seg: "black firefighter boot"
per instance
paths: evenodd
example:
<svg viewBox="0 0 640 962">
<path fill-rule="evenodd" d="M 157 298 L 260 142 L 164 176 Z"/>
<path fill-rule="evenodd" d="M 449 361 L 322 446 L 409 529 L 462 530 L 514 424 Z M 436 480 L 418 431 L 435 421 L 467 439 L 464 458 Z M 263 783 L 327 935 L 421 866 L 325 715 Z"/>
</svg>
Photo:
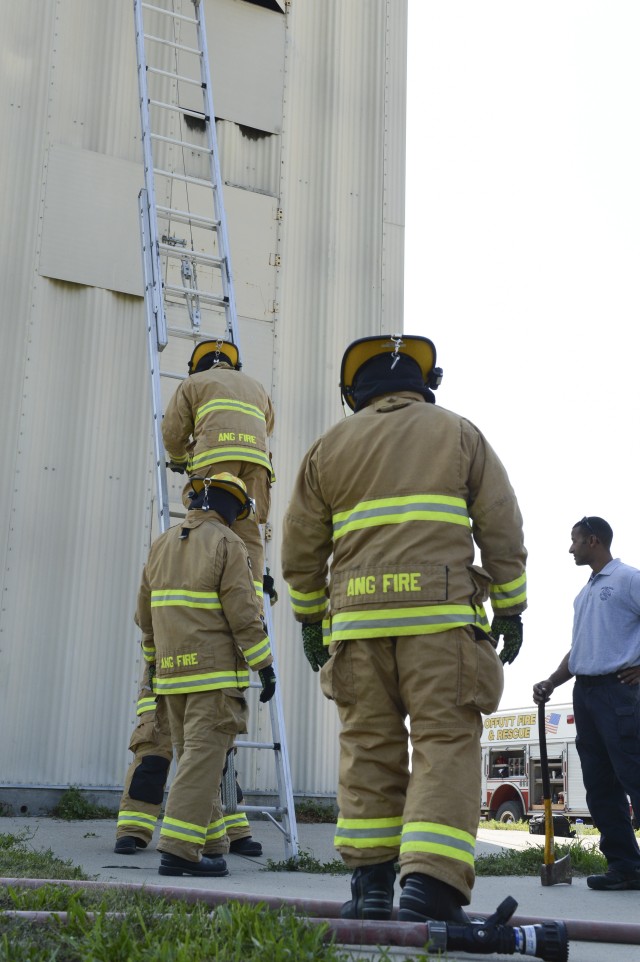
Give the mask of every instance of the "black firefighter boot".
<svg viewBox="0 0 640 962">
<path fill-rule="evenodd" d="M 458 890 L 444 882 L 421 873 L 410 873 L 401 880 L 402 892 L 399 903 L 398 921 L 415 922 L 438 921 L 464 923 L 471 921 L 461 907 L 462 895 Z"/>
<path fill-rule="evenodd" d="M 390 920 L 392 915 L 395 874 L 394 859 L 383 863 L 359 867 L 354 871 L 351 881 L 351 900 L 343 904 L 341 911 L 341 917 L 347 919 L 380 920 Z"/>
</svg>

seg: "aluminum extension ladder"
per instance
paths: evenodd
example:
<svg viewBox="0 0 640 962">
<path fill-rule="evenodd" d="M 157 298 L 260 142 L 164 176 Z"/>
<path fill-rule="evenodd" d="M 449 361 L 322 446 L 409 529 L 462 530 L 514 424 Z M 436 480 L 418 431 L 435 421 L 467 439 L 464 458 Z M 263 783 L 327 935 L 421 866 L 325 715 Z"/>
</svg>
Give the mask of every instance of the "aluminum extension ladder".
<svg viewBox="0 0 640 962">
<path fill-rule="evenodd" d="M 219 338 L 233 342 L 241 353 L 217 144 L 203 5 L 202 0 L 156 0 L 156 4 L 134 0 L 137 64 L 145 185 L 139 195 L 139 205 L 149 366 L 151 378 L 155 472 L 159 526 L 161 533 L 170 526 L 170 517 L 184 516 L 184 512 L 170 511 L 169 489 L 161 426 L 163 411 L 162 378 L 181 379 L 185 376 L 162 369 L 161 357 L 172 359 L 172 345 L 181 338 L 190 341 L 190 351 L 199 340 Z M 237 804 L 233 752 L 229 757 L 221 795 L 226 814 L 260 812 L 270 819 L 284 835 L 286 859 L 298 859 L 297 829 L 280 689 L 279 685 L 269 704 L 272 741 L 235 740 L 236 747 L 272 750 L 275 764 L 278 800 L 277 806 L 253 806 Z M 265 598 L 265 619 L 275 658 L 275 644 L 270 604 Z"/>
</svg>

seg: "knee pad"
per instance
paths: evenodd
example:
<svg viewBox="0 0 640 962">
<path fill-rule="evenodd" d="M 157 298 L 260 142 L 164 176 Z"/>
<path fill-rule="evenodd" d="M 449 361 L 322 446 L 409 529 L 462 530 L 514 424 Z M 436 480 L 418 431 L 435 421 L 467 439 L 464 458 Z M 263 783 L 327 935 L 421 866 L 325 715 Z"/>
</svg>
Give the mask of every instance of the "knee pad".
<svg viewBox="0 0 640 962">
<path fill-rule="evenodd" d="M 133 775 L 129 789 L 129 796 L 136 800 L 158 805 L 162 803 L 164 795 L 164 790 L 171 761 L 160 756 L 148 755 L 142 758 Z"/>
</svg>

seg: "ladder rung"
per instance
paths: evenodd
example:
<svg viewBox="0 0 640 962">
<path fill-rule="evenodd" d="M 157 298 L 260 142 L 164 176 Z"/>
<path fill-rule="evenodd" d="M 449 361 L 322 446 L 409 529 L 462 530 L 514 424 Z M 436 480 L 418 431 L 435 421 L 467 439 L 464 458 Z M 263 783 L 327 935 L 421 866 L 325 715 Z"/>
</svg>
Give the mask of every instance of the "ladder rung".
<svg viewBox="0 0 640 962">
<path fill-rule="evenodd" d="M 236 812 L 257 813 L 269 812 L 279 814 L 283 814 L 287 813 L 287 809 L 281 806 L 272 806 L 264 805 L 260 806 L 239 804 L 235 808 Z M 224 805 L 222 809 L 227 809 Z"/>
<path fill-rule="evenodd" d="M 162 101 L 148 99 L 148 105 L 171 111 L 179 112 L 182 114 L 193 117 L 198 120 L 202 120 L 206 123 L 209 119 L 207 115 L 201 111 L 196 111 L 182 106 L 178 104 L 173 104 Z M 151 130 L 150 132 L 150 136 L 155 136 Z"/>
<path fill-rule="evenodd" d="M 275 751 L 279 750 L 279 746 L 275 743 L 255 741 L 243 741 L 235 741 L 233 746 L 240 748 L 271 749 Z"/>
<path fill-rule="evenodd" d="M 165 45 L 169 47 L 201 57 L 202 53 L 199 49 L 180 44 L 170 40 L 145 33 L 143 36 L 145 40 L 147 40 Z"/>
<path fill-rule="evenodd" d="M 205 85 L 200 78 L 191 78 L 169 71 L 157 67 L 147 66 L 147 73 L 152 73 L 158 75 L 164 76 L 176 81 L 194 85 L 206 89 Z"/>
<path fill-rule="evenodd" d="M 170 17 L 173 19 L 183 21 L 197 25 L 199 20 L 180 14 L 178 14 L 170 10 L 147 3 L 142 2 L 141 7 Z"/>
<path fill-rule="evenodd" d="M 205 302 L 219 305 L 224 307 L 228 301 L 225 297 L 209 291 L 199 291 L 176 286 L 177 285 L 165 285 L 164 291 L 185 297 L 196 297 Z"/>
<path fill-rule="evenodd" d="M 174 220 L 178 222 L 188 224 L 215 231 L 220 227 L 220 221 L 190 213 L 190 212 L 159 205 L 156 205 L 156 213 L 161 215 L 168 220 Z"/>
<path fill-rule="evenodd" d="M 150 136 L 154 140 L 189 149 L 212 155 L 213 151 L 208 147 L 199 146 L 194 143 L 184 141 L 168 137 L 158 134 L 151 133 Z"/>
<path fill-rule="evenodd" d="M 175 337 L 188 338 L 192 339 L 196 337 L 200 340 L 216 340 L 221 337 L 220 333 L 207 333 L 201 330 L 177 328 L 173 327 L 167 329 L 168 334 Z M 180 375 L 167 375 L 173 377 L 183 377 Z M 160 375 L 163 376 L 164 372 L 160 371 Z"/>
<path fill-rule="evenodd" d="M 206 180 L 202 178 L 198 178 L 169 171 L 159 168 L 153 168 L 154 176 L 165 177 L 169 179 L 178 180 L 183 182 L 192 184 L 196 186 L 207 187 L 213 190 L 216 190 L 216 185 L 211 181 Z"/>
<path fill-rule="evenodd" d="M 166 244 L 158 243 L 158 250 L 169 256 L 181 260 L 186 258 L 194 263 L 212 266 L 221 268 L 225 262 L 225 258 L 203 254 Z"/>
</svg>

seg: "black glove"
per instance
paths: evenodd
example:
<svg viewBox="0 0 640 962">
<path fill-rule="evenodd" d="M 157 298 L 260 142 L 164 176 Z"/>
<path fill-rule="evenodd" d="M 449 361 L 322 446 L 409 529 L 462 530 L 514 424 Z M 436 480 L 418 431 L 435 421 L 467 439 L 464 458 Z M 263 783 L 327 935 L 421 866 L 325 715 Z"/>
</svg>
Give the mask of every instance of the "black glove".
<svg viewBox="0 0 640 962">
<path fill-rule="evenodd" d="M 498 615 L 494 617 L 491 627 L 491 634 L 498 643 L 501 636 L 504 640 L 502 649 L 499 654 L 499 656 L 503 664 L 510 664 L 514 661 L 518 654 L 522 645 L 523 639 L 523 627 L 520 615 Z"/>
<path fill-rule="evenodd" d="M 278 599 L 278 595 L 275 586 L 273 577 L 267 573 L 263 577 L 263 591 L 270 599 L 272 605 L 276 603 Z"/>
<path fill-rule="evenodd" d="M 172 461 L 167 462 L 167 467 L 173 472 L 180 474 L 185 474 L 185 466 Z"/>
<path fill-rule="evenodd" d="M 259 698 L 260 703 L 267 703 L 274 696 L 276 688 L 276 677 L 275 672 L 272 665 L 258 671 L 258 672 L 262 688 Z"/>
<path fill-rule="evenodd" d="M 322 622 L 317 622 L 312 624 L 302 624 L 303 647 L 305 655 L 314 672 L 319 671 L 329 659 L 330 656 L 327 648 L 323 642 Z"/>
</svg>

